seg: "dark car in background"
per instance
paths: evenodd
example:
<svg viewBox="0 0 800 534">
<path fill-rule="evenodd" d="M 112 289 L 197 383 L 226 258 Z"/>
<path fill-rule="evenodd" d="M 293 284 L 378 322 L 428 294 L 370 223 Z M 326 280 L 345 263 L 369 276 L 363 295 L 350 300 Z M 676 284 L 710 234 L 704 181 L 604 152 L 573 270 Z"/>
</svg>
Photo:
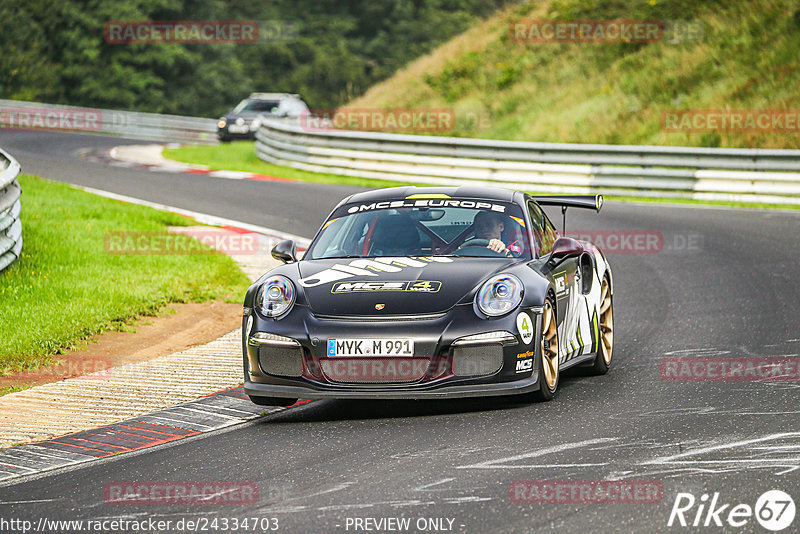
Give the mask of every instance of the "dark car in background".
<svg viewBox="0 0 800 534">
<path fill-rule="evenodd" d="M 308 107 L 299 95 L 286 93 L 252 93 L 249 97 L 243 100 L 235 107 L 219 119 L 217 134 L 219 139 L 224 142 L 236 139 L 254 139 L 261 122 L 260 116 L 275 118 L 297 117 L 309 113 Z"/>
</svg>

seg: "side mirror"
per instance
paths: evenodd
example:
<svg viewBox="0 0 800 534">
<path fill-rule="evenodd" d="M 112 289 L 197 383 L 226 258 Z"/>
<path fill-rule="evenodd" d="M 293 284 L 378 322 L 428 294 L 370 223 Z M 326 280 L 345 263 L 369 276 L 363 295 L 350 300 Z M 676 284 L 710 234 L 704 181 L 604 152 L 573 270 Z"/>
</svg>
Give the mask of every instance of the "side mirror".
<svg viewBox="0 0 800 534">
<path fill-rule="evenodd" d="M 559 237 L 554 244 L 552 252 L 551 251 L 550 261 L 557 260 L 561 260 L 570 257 L 577 256 L 584 252 L 584 249 L 580 242 L 575 239 L 568 237 Z"/>
<path fill-rule="evenodd" d="M 292 263 L 297 261 L 296 254 L 296 245 L 294 241 L 290 240 L 284 240 L 276 244 L 271 251 L 271 256 L 275 259 L 284 263 Z"/>
</svg>

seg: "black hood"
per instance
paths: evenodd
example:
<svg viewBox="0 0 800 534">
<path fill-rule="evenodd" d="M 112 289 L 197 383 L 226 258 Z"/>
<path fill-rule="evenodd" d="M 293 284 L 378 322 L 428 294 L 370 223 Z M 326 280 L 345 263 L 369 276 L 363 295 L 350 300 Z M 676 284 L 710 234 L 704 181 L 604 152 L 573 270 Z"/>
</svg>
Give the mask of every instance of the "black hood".
<svg viewBox="0 0 800 534">
<path fill-rule="evenodd" d="M 419 258 L 399 258 L 385 267 L 376 261 L 386 262 L 391 260 L 387 258 L 379 258 L 359 260 L 346 259 L 314 260 L 301 261 L 297 265 L 301 277 L 299 281 L 312 312 L 323 315 L 367 316 L 410 315 L 444 312 L 471 295 L 472 291 L 488 277 L 515 262 L 506 258 L 480 258 L 438 257 L 436 261 L 429 261 Z M 379 310 L 375 305 L 385 305 Z"/>
</svg>

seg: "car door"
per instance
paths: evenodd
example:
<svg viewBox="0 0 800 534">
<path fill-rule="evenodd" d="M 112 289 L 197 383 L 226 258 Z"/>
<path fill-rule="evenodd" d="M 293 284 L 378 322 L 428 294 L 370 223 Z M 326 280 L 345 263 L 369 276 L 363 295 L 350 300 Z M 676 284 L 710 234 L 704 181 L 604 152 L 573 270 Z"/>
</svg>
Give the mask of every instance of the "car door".
<svg viewBox="0 0 800 534">
<path fill-rule="evenodd" d="M 543 271 L 551 277 L 556 293 L 556 309 L 559 338 L 559 361 L 563 363 L 580 353 L 580 344 L 578 334 L 578 317 L 576 311 L 581 294 L 579 266 L 579 261 L 577 257 L 571 257 L 562 260 L 555 264 L 547 264 L 543 266 Z M 532 231 L 534 243 L 537 248 L 539 257 L 547 256 L 551 252 L 558 235 L 557 231 L 547 216 L 534 201 L 529 201 L 528 205 L 529 213 L 533 226 Z"/>
</svg>

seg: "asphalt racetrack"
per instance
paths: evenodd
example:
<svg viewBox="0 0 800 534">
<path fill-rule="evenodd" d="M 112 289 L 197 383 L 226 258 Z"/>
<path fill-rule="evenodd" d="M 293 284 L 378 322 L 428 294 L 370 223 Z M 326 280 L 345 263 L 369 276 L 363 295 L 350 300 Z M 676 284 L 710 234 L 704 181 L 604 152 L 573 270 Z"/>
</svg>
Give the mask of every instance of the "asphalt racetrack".
<svg viewBox="0 0 800 534">
<path fill-rule="evenodd" d="M 611 372 L 598 378 L 576 370 L 563 376 L 558 395 L 551 403 L 525 404 L 509 397 L 444 401 L 315 401 L 218 432 L 0 485 L 0 517 L 32 520 L 146 519 L 207 521 L 207 532 L 223 532 L 221 519 L 268 518 L 279 532 L 375 532 L 404 531 L 443 532 L 638 532 L 695 531 L 707 521 L 711 532 L 766 532 L 754 515 L 727 522 L 732 509 L 741 503 L 753 509 L 767 490 L 783 490 L 800 505 L 800 385 L 795 364 L 794 379 L 715 376 L 710 367 L 693 367 L 687 376 L 681 362 L 723 362 L 800 361 L 800 213 L 608 202 L 600 214 L 574 209 L 568 213 L 568 230 L 605 239 L 615 278 L 615 345 Z M 87 135 L 3 132 L 0 145 L 21 162 L 23 172 L 311 237 L 336 202 L 357 188 L 316 184 L 248 181 L 110 167 L 78 157 L 78 150 L 89 147 L 108 147 L 131 142 Z M 103 488 L 119 481 L 242 481 L 258 486 L 258 499 L 218 505 L 106 504 Z M 566 480 L 596 489 L 614 479 L 624 499 L 588 499 L 582 493 L 536 491 Z M 713 499 L 717 506 L 730 505 L 713 518 L 707 512 Z M 675 506 L 686 510 L 667 527 Z M 797 531 L 799 517 L 785 532 Z M 550 214 L 560 228 L 560 212 Z"/>
</svg>

